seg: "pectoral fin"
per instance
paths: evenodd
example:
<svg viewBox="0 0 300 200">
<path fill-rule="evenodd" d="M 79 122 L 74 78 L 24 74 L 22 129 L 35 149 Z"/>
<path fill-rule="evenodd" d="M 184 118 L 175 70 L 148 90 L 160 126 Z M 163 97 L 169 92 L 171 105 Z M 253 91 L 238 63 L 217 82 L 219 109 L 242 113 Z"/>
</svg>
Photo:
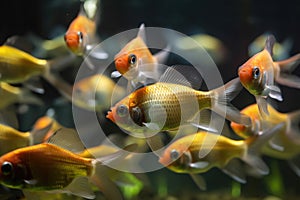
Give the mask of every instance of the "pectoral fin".
<svg viewBox="0 0 300 200">
<path fill-rule="evenodd" d="M 118 78 L 122 76 L 122 74 L 118 71 L 113 71 L 111 74 L 111 78 Z"/>
<path fill-rule="evenodd" d="M 240 161 L 236 159 L 233 159 L 221 170 L 225 173 L 231 177 L 238 182 L 242 183 L 246 183 L 245 174 L 242 167 Z"/>
<path fill-rule="evenodd" d="M 209 162 L 205 161 L 198 161 L 200 162 L 191 163 L 190 162 L 189 167 L 199 169 L 205 169 L 208 165 L 209 167 Z"/>
<path fill-rule="evenodd" d="M 280 88 L 274 85 L 269 85 L 271 86 L 266 86 L 267 92 L 270 97 L 279 101 L 282 101 L 283 99 L 282 97 Z"/>
<path fill-rule="evenodd" d="M 93 199 L 96 197 L 93 191 L 92 190 L 87 177 L 77 177 L 79 178 L 75 178 L 72 183 L 62 190 L 65 191 L 68 193 L 74 194 L 74 195 L 82 197 L 88 199 Z"/>
<path fill-rule="evenodd" d="M 202 190 L 206 190 L 206 183 L 203 177 L 198 174 L 190 174 L 190 175 L 192 179 L 198 187 L 198 188 Z"/>
<path fill-rule="evenodd" d="M 265 98 L 260 96 L 255 96 L 257 104 L 259 110 L 261 115 L 263 118 L 269 115 L 267 102 Z"/>
</svg>

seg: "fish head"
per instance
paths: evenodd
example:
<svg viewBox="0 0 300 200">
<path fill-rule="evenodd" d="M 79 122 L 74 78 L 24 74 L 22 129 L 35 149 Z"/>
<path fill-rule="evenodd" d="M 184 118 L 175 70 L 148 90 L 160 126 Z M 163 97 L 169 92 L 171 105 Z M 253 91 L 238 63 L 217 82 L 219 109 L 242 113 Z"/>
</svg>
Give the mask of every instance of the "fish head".
<svg viewBox="0 0 300 200">
<path fill-rule="evenodd" d="M 127 73 L 129 73 L 135 69 L 136 69 L 138 61 L 137 55 L 134 53 L 122 53 L 121 55 L 117 55 L 115 58 L 115 65 L 117 70 L 123 75 Z"/>
<path fill-rule="evenodd" d="M 24 184 L 24 180 L 26 180 L 26 175 L 28 174 L 26 168 L 26 167 L 22 162 L 18 155 L 12 152 L 2 156 L 0 159 L 0 182 L 4 185 L 15 188 L 21 188 Z"/>
<path fill-rule="evenodd" d="M 244 125 L 233 122 L 231 122 L 231 124 L 230 124 L 232 129 L 235 133 L 236 134 L 241 137 L 244 138 L 248 138 L 249 136 L 249 132 L 248 128 Z"/>
<path fill-rule="evenodd" d="M 189 164 L 191 163 L 192 159 L 191 154 L 187 146 L 181 143 L 182 144 L 180 144 L 175 141 L 175 142 L 170 145 L 170 146 L 166 148 L 162 155 L 160 156 L 159 161 L 160 163 L 171 170 L 179 173 L 183 173 L 187 171 L 189 168 Z"/>
<path fill-rule="evenodd" d="M 71 32 L 67 32 L 64 37 L 64 39 L 68 47 L 74 54 L 79 55 L 83 55 L 85 49 L 84 41 L 85 43 L 84 34 L 80 31 L 73 31 Z"/>
<path fill-rule="evenodd" d="M 265 77 L 265 70 L 264 62 L 261 62 L 263 56 L 260 52 L 251 58 L 238 69 L 238 75 L 240 79 L 241 84 L 252 94 L 255 95 L 261 95 L 264 89 Z"/>
</svg>

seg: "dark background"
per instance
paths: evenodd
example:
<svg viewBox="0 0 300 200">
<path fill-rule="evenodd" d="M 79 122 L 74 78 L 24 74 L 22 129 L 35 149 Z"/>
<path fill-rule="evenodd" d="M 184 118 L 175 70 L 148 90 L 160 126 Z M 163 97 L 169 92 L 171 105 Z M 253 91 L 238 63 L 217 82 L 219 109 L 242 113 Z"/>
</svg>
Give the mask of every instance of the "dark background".
<svg viewBox="0 0 300 200">
<path fill-rule="evenodd" d="M 288 37 L 293 40 L 292 55 L 300 51 L 300 1 L 284 0 L 286 1 L 267 0 L 263 1 L 259 0 L 230 0 L 226 1 L 214 0 L 117 0 L 102 0 L 101 20 L 98 26 L 98 34 L 104 39 L 125 30 L 136 28 L 143 22 L 148 26 L 161 27 L 173 29 L 188 35 L 199 33 L 204 33 L 209 34 L 218 38 L 223 42 L 229 51 L 227 61 L 218 66 L 220 70 L 225 82 L 237 76 L 237 68 L 249 58 L 248 53 L 248 45 L 258 36 L 267 31 L 273 33 L 278 41 L 282 41 Z M 10 0 L 8 1 L 1 1 L 0 12 L 0 41 L 1 45 L 8 37 L 15 35 L 20 35 L 32 32 L 46 39 L 50 39 L 65 32 L 69 24 L 77 15 L 79 8 L 79 1 L 71 0 Z M 284 101 L 276 104 L 281 112 L 289 112 L 300 108 L 299 102 L 300 98 L 300 92 L 297 90 L 281 86 L 283 93 Z M 285 177 L 286 188 L 290 188 L 296 191 L 299 185 L 299 179 L 290 169 L 285 162 L 281 162 L 281 169 Z M 254 98 L 244 90 L 233 103 L 240 109 L 254 102 Z M 263 187 L 263 183 L 255 179 L 250 179 L 249 183 L 245 187 L 251 195 L 251 187 Z M 209 187 L 213 187 L 217 179 L 208 179 L 209 173 L 207 175 Z M 210 173 L 216 173 L 216 176 L 226 176 L 216 170 Z M 69 108 L 60 108 L 65 112 L 70 112 Z M 295 73 L 300 75 L 299 68 Z M 228 178 L 227 181 L 223 181 L 224 184 L 228 183 Z"/>
</svg>

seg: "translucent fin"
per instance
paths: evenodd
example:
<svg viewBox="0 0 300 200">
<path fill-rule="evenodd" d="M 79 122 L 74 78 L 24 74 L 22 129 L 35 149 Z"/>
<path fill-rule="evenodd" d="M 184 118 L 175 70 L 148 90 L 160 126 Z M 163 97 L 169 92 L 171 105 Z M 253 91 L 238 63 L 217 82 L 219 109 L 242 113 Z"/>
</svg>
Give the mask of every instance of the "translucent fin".
<svg viewBox="0 0 300 200">
<path fill-rule="evenodd" d="M 283 142 L 280 137 L 274 137 L 270 139 L 268 143 L 268 144 L 272 149 L 276 151 L 283 152 L 285 148 L 283 143 L 281 142 Z"/>
<path fill-rule="evenodd" d="M 122 74 L 118 71 L 113 71 L 111 74 L 111 78 L 118 78 L 122 76 Z"/>
<path fill-rule="evenodd" d="M 46 118 L 41 118 L 34 124 L 33 128 L 30 132 L 33 139 L 33 144 L 37 144 L 41 143 L 46 135 L 50 130 L 54 122 L 53 121 L 51 118 L 48 118 L 44 117 Z M 43 123 L 43 127 L 40 127 L 42 126 L 38 123 Z M 46 120 L 47 124 L 45 126 L 45 122 Z"/>
<path fill-rule="evenodd" d="M 21 95 L 20 93 L 19 99 L 19 103 L 30 104 L 36 105 L 40 105 L 40 106 L 44 105 L 43 101 L 36 96 L 32 93 L 26 88 L 22 88 Z"/>
<path fill-rule="evenodd" d="M 202 130 L 207 131 L 213 133 L 218 133 L 218 131 L 217 130 L 205 125 L 204 125 L 193 123 L 190 124 Z"/>
<path fill-rule="evenodd" d="M 209 167 L 209 162 L 205 161 L 198 161 L 200 162 L 191 163 L 188 165 L 192 168 L 201 169 L 205 169 L 208 165 Z"/>
<path fill-rule="evenodd" d="M 161 137 L 157 134 L 151 137 L 147 137 L 147 143 L 152 151 L 154 152 L 162 148 L 163 146 L 164 148 L 164 144 Z M 159 154 L 158 156 L 160 156 Z"/>
<path fill-rule="evenodd" d="M 267 102 L 265 98 L 260 96 L 255 96 L 257 104 L 260 114 L 262 117 L 263 118 L 267 117 L 269 114 L 268 107 L 266 106 L 268 106 Z"/>
<path fill-rule="evenodd" d="M 282 72 L 279 76 L 279 77 L 276 78 L 276 82 L 282 85 L 288 86 L 288 87 L 300 89 L 300 77 L 299 77 L 295 75 L 283 73 Z"/>
<path fill-rule="evenodd" d="M 123 160 L 119 158 L 125 158 L 127 156 L 136 149 L 138 145 L 136 144 L 131 144 L 124 147 L 124 148 L 116 152 L 106 156 L 100 158 L 96 158 L 94 161 L 94 163 L 100 163 L 104 165 L 106 165 L 110 163 L 116 161 L 118 161 Z"/>
<path fill-rule="evenodd" d="M 283 98 L 282 97 L 280 88 L 274 85 L 269 85 L 271 86 L 266 85 L 266 88 L 268 92 L 268 94 L 270 97 L 279 101 L 283 101 Z"/>
<path fill-rule="evenodd" d="M 204 179 L 201 175 L 197 174 L 190 174 L 190 175 L 192 179 L 198 187 L 198 188 L 202 190 L 206 190 L 206 183 Z"/>
<path fill-rule="evenodd" d="M 179 72 L 173 67 L 168 67 L 159 80 L 159 82 L 171 83 L 183 85 L 189 87 L 191 87 L 191 85 L 189 81 Z"/>
<path fill-rule="evenodd" d="M 123 198 L 121 193 L 117 187 L 116 184 L 111 181 L 107 175 L 107 167 L 102 165 L 99 163 L 97 163 L 95 167 L 95 173 L 91 178 L 90 176 L 90 181 L 103 193 L 106 198 L 107 199 L 118 200 L 122 200 Z"/>
<path fill-rule="evenodd" d="M 248 146 L 248 151 L 242 159 L 250 166 L 258 172 L 258 174 L 265 175 L 269 173 L 269 168 L 259 156 L 261 148 L 274 136 L 274 134 L 278 133 L 279 130 L 284 127 L 285 123 L 281 123 L 272 128 L 267 129 L 255 136 L 248 138 L 245 142 Z"/>
<path fill-rule="evenodd" d="M 299 127 L 300 119 L 300 110 L 295 111 L 290 113 L 288 113 L 288 119 L 290 122 L 288 127 L 287 128 L 286 134 L 289 138 L 291 140 L 296 143 L 300 145 L 300 131 Z"/>
<path fill-rule="evenodd" d="M 236 159 L 231 159 L 228 164 L 223 168 L 222 169 L 223 172 L 231 177 L 238 182 L 241 183 L 246 184 L 245 173 L 241 165 L 240 161 Z"/>
<path fill-rule="evenodd" d="M 50 143 L 68 150 L 74 152 L 82 152 L 85 148 L 78 134 L 74 129 L 68 128 L 60 128 L 60 129 L 56 131 L 53 135 L 48 141 L 48 143 Z"/>
<path fill-rule="evenodd" d="M 75 178 L 66 188 L 62 189 L 67 192 L 75 195 L 78 196 L 88 199 L 93 199 L 96 197 L 88 181 L 88 177 L 77 177 L 79 178 Z"/>
<path fill-rule="evenodd" d="M 269 52 L 272 57 L 273 54 L 273 48 L 276 41 L 275 37 L 273 35 L 269 35 L 267 38 L 265 45 L 265 49 Z"/>
<path fill-rule="evenodd" d="M 184 65 L 174 65 L 170 67 L 174 69 L 183 76 L 182 79 L 186 79 L 189 84 L 186 85 L 190 87 L 191 87 L 195 89 L 199 89 L 201 86 L 203 82 L 203 78 L 202 78 L 200 73 L 192 66 Z"/>
<path fill-rule="evenodd" d="M 226 83 L 224 87 L 222 87 L 218 88 L 213 91 L 215 96 L 217 97 L 217 102 L 213 105 L 212 110 L 222 116 L 231 121 L 248 126 L 252 125 L 251 124 L 251 119 L 247 115 L 240 113 L 240 111 L 232 105 L 229 102 L 239 93 L 242 88 L 242 86 L 239 80 L 239 78 L 236 78 Z"/>
<path fill-rule="evenodd" d="M 144 23 L 142 23 L 139 28 L 139 30 L 137 34 L 137 37 L 140 37 L 146 44 L 146 38 L 145 27 Z"/>
<path fill-rule="evenodd" d="M 300 177 L 300 155 L 298 155 L 296 156 L 288 161 L 288 162 L 290 166 L 297 175 L 298 176 Z"/>
<path fill-rule="evenodd" d="M 36 76 L 37 77 L 33 77 L 23 83 L 25 87 L 32 91 L 37 93 L 40 94 L 44 94 L 45 92 L 41 82 L 40 77 Z"/>
<path fill-rule="evenodd" d="M 158 63 L 162 64 L 166 62 L 169 55 L 170 50 L 170 46 L 169 45 L 157 53 L 155 55 L 154 53 L 154 57 L 156 58 L 157 63 Z"/>
<path fill-rule="evenodd" d="M 299 65 L 300 61 L 300 53 L 298 54 L 297 54 L 285 60 L 280 61 L 276 62 L 279 66 L 280 68 L 280 72 L 291 72 Z"/>
</svg>

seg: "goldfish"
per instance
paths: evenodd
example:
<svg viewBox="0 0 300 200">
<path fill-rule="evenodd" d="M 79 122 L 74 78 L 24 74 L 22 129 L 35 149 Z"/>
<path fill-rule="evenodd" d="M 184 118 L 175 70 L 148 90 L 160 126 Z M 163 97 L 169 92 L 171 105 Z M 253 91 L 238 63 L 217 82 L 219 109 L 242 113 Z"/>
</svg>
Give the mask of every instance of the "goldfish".
<svg viewBox="0 0 300 200">
<path fill-rule="evenodd" d="M 2 155 L 16 149 L 33 145 L 42 142 L 42 138 L 44 135 L 43 133 L 39 133 L 33 130 L 24 132 L 18 130 L 8 125 L 2 124 L 0 124 L 0 155 Z"/>
<path fill-rule="evenodd" d="M 0 96 L 1 100 L 0 105 L 0 110 L 6 108 L 10 105 L 16 103 L 25 103 L 38 105 L 42 105 L 43 104 L 41 100 L 37 97 L 32 94 L 27 88 L 23 87 L 16 87 L 4 82 L 0 82 Z"/>
<path fill-rule="evenodd" d="M 62 131 L 58 132 L 46 143 L 38 144 L 33 146 L 21 148 L 8 153 L 0 157 L 0 182 L 7 187 L 21 189 L 27 192 L 43 191 L 47 192 L 64 193 L 69 193 L 89 199 L 95 198 L 95 195 L 92 190 L 88 181 L 90 181 L 100 189 L 108 199 L 123 199 L 118 189 L 103 172 L 102 174 L 103 164 L 120 157 L 124 153 L 120 151 L 107 157 L 94 159 L 81 157 L 68 149 L 82 149 L 84 148 L 83 144 L 78 141 L 78 136 L 73 136 L 70 131 L 65 133 L 63 129 Z M 72 147 L 68 145 L 72 143 Z M 60 146 L 55 145 L 60 143 Z"/>
<path fill-rule="evenodd" d="M 294 75 L 291 75 L 290 72 L 294 70 L 299 63 L 300 59 L 300 54 L 297 54 L 290 58 L 285 60 L 274 62 L 272 58 L 272 52 L 275 41 L 274 36 L 270 35 L 266 41 L 264 50 L 256 54 L 241 66 L 239 67 L 238 72 L 239 77 L 242 84 L 249 92 L 255 96 L 261 115 L 268 115 L 268 112 L 266 99 L 268 96 L 274 99 L 281 101 L 283 100 L 280 88 L 274 84 L 275 82 L 287 86 L 296 88 L 300 88 L 300 78 Z"/>
<path fill-rule="evenodd" d="M 121 49 L 119 53 L 116 54 L 114 60 L 117 71 L 112 73 L 112 77 L 118 77 L 122 75 L 128 80 L 128 88 L 129 92 L 132 88 L 136 87 L 138 82 L 144 84 L 147 78 L 158 80 L 161 74 L 158 68 L 158 64 L 163 63 L 166 59 L 168 55 L 167 51 L 168 51 L 169 47 L 154 55 L 150 51 L 146 44 L 145 24 L 141 24 L 137 36 L 129 42 Z"/>
<path fill-rule="evenodd" d="M 33 126 L 32 131 L 33 132 L 42 136 L 43 138 L 39 139 L 43 142 L 47 142 L 53 135 L 57 131 L 62 128 L 65 128 L 53 118 L 48 116 L 43 116 L 36 120 L 36 121 Z"/>
<path fill-rule="evenodd" d="M 71 101 L 75 105 L 79 107 L 84 109 L 93 111 L 95 110 L 100 112 L 109 108 L 112 102 L 119 100 L 126 95 L 125 89 L 120 86 L 116 85 L 115 82 L 105 75 L 97 74 L 87 77 L 75 82 L 73 86 L 68 83 L 60 78 L 49 74 L 45 76 L 45 77 L 48 82 L 58 89 L 59 92 L 66 98 Z"/>
<path fill-rule="evenodd" d="M 231 122 L 231 126 L 234 132 L 238 135 L 243 138 L 248 138 L 253 136 L 266 129 L 277 125 L 283 122 L 284 126 L 282 128 L 278 129 L 270 141 L 262 148 L 261 152 L 265 155 L 275 158 L 280 159 L 287 160 L 295 166 L 299 166 L 292 160 L 299 155 L 300 151 L 300 139 L 299 134 L 300 132 L 298 126 L 300 119 L 300 110 L 288 113 L 281 113 L 276 110 L 270 105 L 268 103 L 268 109 L 270 113 L 269 117 L 263 118 L 260 116 L 258 108 L 256 104 L 252 104 L 241 111 L 243 113 L 251 117 L 253 124 L 252 126 L 246 127 L 244 125 L 238 124 Z M 300 175 L 299 170 L 295 170 L 297 174 Z M 296 168 L 300 169 L 300 167 Z"/>
<path fill-rule="evenodd" d="M 68 48 L 75 54 L 79 56 L 84 56 L 91 52 L 91 56 L 101 59 L 106 59 L 109 55 L 100 48 L 95 52 L 91 51 L 97 44 L 99 40 L 97 33 L 97 23 L 99 20 L 100 4 L 100 0 L 87 0 L 82 3 L 79 13 L 76 18 L 72 21 L 67 30 L 64 37 L 65 42 Z M 92 68 L 95 66 L 89 66 Z"/>
<path fill-rule="evenodd" d="M 0 81 L 6 82 L 9 83 L 21 83 L 25 81 L 34 76 L 42 75 L 48 72 L 50 65 L 50 64 L 47 60 L 41 59 L 36 58 L 25 52 L 10 46 L 3 45 L 1 46 L 0 47 L 0 75 L 1 73 Z"/>
<path fill-rule="evenodd" d="M 250 166 L 256 169 L 263 175 L 268 174 L 269 170 L 265 163 L 258 157 L 259 153 L 258 152 L 261 143 L 267 142 L 276 130 L 280 129 L 284 125 L 280 124 L 267 130 L 260 136 L 256 135 L 246 140 L 233 140 L 223 136 L 203 131 L 180 138 L 168 146 L 160 157 L 159 162 L 171 170 L 178 173 L 197 174 L 206 172 L 212 168 L 217 167 L 223 170 L 227 174 L 237 181 L 244 183 L 246 182 L 243 173 L 237 167 L 239 166 L 231 166 L 236 163 L 229 163 L 235 158 L 241 159 Z M 200 150 L 206 150 L 206 149 L 210 150 L 204 157 L 199 154 Z M 198 182 L 201 189 L 206 189 L 205 183 L 203 180 Z"/>
<path fill-rule="evenodd" d="M 190 125 L 200 127 L 199 121 L 192 121 L 198 117 L 200 111 L 206 109 L 211 109 L 227 119 L 246 125 L 251 125 L 251 121 L 248 116 L 241 114 L 228 103 L 239 92 L 242 87 L 237 77 L 224 86 L 210 91 L 199 91 L 192 88 L 186 83 L 186 79 L 182 80 L 182 81 L 178 78 L 174 79 L 176 74 L 172 68 L 168 68 L 160 80 L 161 81 L 154 84 L 143 87 L 133 92 L 114 105 L 108 113 L 106 117 L 123 129 L 131 133 L 142 134 L 140 133 L 149 134 L 157 133 L 159 131 L 165 131 L 174 129 L 178 129 L 182 125 Z M 175 83 L 171 82 L 173 78 Z"/>
<path fill-rule="evenodd" d="M 290 38 L 286 38 L 282 43 L 276 42 L 275 42 L 274 46 L 273 55 L 272 57 L 276 60 L 285 59 L 289 57 L 289 54 L 292 48 L 292 39 Z M 269 34 L 270 33 L 262 33 L 264 34 L 260 35 L 256 38 L 253 41 L 249 46 L 248 48 L 248 52 L 249 56 L 253 56 L 254 55 L 258 52 L 262 50 L 263 50 L 265 42 Z"/>
</svg>

